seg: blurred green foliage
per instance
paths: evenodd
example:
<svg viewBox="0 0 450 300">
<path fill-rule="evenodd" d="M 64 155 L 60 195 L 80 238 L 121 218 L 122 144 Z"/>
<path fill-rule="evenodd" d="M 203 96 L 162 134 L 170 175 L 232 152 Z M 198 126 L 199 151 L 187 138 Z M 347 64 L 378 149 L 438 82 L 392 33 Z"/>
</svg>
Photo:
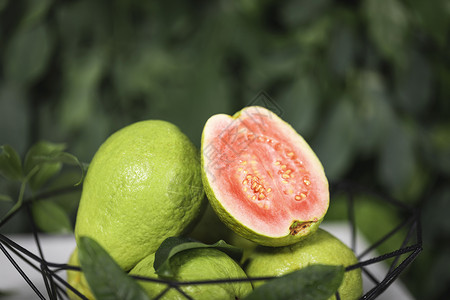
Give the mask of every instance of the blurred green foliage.
<svg viewBox="0 0 450 300">
<path fill-rule="evenodd" d="M 330 181 L 349 179 L 383 190 L 408 203 L 423 208 L 424 250 L 404 277 L 417 298 L 438 299 L 449 293 L 450 270 L 442 267 L 450 260 L 449 222 L 445 212 L 449 209 L 450 142 L 450 5 L 446 0 L 423 1 L 418 0 L 264 1 L 162 1 L 122 0 L 106 1 L 0 0 L 0 145 L 10 144 L 22 158 L 35 142 L 43 140 L 66 144 L 69 151 L 84 162 L 89 162 L 99 145 L 115 130 L 138 120 L 154 118 L 167 120 L 176 124 L 199 146 L 203 124 L 214 113 L 233 113 L 252 102 L 261 90 L 266 91 L 281 110 L 281 116 L 309 141 L 323 163 Z M 61 168 L 61 160 L 46 163 L 44 178 L 36 178 L 29 183 L 37 189 L 49 191 L 56 184 L 60 187 L 77 181 L 73 169 Z M 0 178 L 1 214 L 14 204 L 21 183 Z M 77 195 L 71 194 L 68 201 L 59 196 L 54 201 L 60 208 L 41 206 L 35 211 L 49 209 L 59 215 L 59 208 L 75 211 Z M 10 232 L 27 230 L 20 220 L 1 228 Z M 21 163 L 17 156 L 11 163 Z"/>
</svg>

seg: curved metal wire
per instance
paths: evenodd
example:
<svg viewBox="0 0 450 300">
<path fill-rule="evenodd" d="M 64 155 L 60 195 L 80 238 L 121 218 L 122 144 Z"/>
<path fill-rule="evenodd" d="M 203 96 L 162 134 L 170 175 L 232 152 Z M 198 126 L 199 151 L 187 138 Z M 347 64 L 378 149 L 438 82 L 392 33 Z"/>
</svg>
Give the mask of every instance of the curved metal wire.
<svg viewBox="0 0 450 300">
<path fill-rule="evenodd" d="M 354 196 L 360 194 L 373 195 L 380 201 L 388 203 L 401 212 L 406 218 L 397 226 L 387 233 L 380 239 L 362 251 L 357 255 L 359 262 L 346 268 L 346 272 L 359 268 L 375 285 L 360 298 L 366 300 L 375 299 L 389 287 L 398 277 L 414 260 L 422 250 L 421 224 L 419 211 L 382 193 L 348 182 L 341 182 L 332 185 L 330 189 L 332 194 L 341 194 L 346 195 L 347 203 L 347 218 L 351 228 L 351 247 L 355 250 L 357 240 L 354 205 L 355 201 Z M 4 235 L 0 233 L 0 249 L 30 287 L 40 299 L 68 299 L 67 290 L 71 291 L 81 299 L 87 299 L 84 295 L 73 287 L 65 280 L 59 276 L 58 272 L 70 270 L 80 271 L 79 267 L 47 261 L 44 257 L 38 233 L 29 209 L 28 203 L 24 203 L 21 208 L 26 210 L 32 225 L 33 235 L 39 254 L 34 254 L 13 241 Z M 136 280 L 140 280 L 166 283 L 167 287 L 155 299 L 159 299 L 171 289 L 175 289 L 187 299 L 192 299 L 180 287 L 187 285 L 213 284 L 248 281 L 269 280 L 275 277 L 269 277 L 247 278 L 182 282 L 168 281 L 138 276 L 133 276 Z M 367 259 L 362 259 L 393 235 L 406 228 L 407 232 L 400 247 L 390 252 Z M 46 289 L 47 296 L 43 295 L 12 256 L 11 253 L 15 254 L 18 258 L 29 265 L 35 270 L 41 273 Z M 367 267 L 392 258 L 389 268 L 383 279 L 378 280 Z M 340 299 L 338 292 L 335 299 Z"/>
</svg>

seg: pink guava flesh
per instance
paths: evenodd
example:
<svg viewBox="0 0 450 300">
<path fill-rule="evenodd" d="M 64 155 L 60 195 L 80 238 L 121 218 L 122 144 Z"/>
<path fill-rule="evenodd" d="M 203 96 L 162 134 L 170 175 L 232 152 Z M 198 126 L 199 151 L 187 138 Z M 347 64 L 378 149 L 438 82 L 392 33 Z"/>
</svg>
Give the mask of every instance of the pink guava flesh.
<svg viewBox="0 0 450 300">
<path fill-rule="evenodd" d="M 321 163 L 304 139 L 290 126 L 269 110 L 255 106 L 248 107 L 232 117 L 222 114 L 211 117 L 205 126 L 203 140 L 203 160 L 209 185 L 214 192 L 216 198 L 227 212 L 240 223 L 255 232 L 270 237 L 282 237 L 288 234 L 295 235 L 299 233 L 310 224 L 323 218 L 327 210 L 329 202 L 328 184 Z"/>
</svg>

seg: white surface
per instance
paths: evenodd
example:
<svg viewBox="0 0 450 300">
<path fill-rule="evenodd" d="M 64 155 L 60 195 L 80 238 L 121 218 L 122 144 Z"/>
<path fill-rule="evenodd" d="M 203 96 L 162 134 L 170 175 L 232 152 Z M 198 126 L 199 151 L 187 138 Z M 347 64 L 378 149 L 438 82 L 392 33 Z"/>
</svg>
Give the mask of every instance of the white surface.
<svg viewBox="0 0 450 300">
<path fill-rule="evenodd" d="M 39 299 L 34 292 L 16 270 L 4 254 L 0 250 L 0 290 L 11 292 L 11 294 L 1 299 L 8 300 Z M 66 263 L 75 246 L 74 236 L 68 235 L 40 235 L 41 246 L 46 260 L 55 263 Z M 414 299 L 398 278 L 386 291 L 377 298 L 379 300 L 412 300 Z M 15 255 L 11 254 L 27 275 L 47 299 L 49 298 L 46 292 L 44 283 L 41 274 L 32 268 Z M 340 239 L 346 244 L 350 246 L 350 229 L 347 224 L 337 223 L 330 223 L 324 222 L 321 227 L 330 232 Z M 38 255 L 37 247 L 32 236 L 28 235 L 14 235 L 8 237 L 34 254 Z M 380 280 L 383 278 L 387 271 L 386 267 L 381 262 L 370 266 L 370 271 Z M 368 244 L 364 240 L 359 234 L 357 237 L 356 253 L 359 253 L 366 249 Z M 365 292 L 371 289 L 374 285 L 365 275 L 363 278 Z M 377 256 L 374 252 L 365 256 L 364 259 L 368 259 Z M 65 278 L 65 272 L 59 272 L 58 275 Z"/>
<path fill-rule="evenodd" d="M 11 293 L 1 298 L 6 300 L 39 299 L 32 289 L 10 262 L 1 250 L 0 253 L 0 291 Z M 39 235 L 40 244 L 43 252 L 44 257 L 48 262 L 57 263 L 67 263 L 71 253 L 75 247 L 75 238 L 71 235 Z M 31 267 L 21 259 L 9 251 L 8 251 L 17 263 L 23 270 L 37 288 L 39 289 L 46 299 L 50 299 L 46 291 L 44 282 L 41 273 Z M 34 254 L 39 255 L 38 249 L 33 237 L 30 235 L 14 235 L 8 237 L 16 243 Z M 65 280 L 66 277 L 64 270 L 56 273 Z M 39 267 L 39 263 L 29 258 L 29 260 Z"/>
</svg>

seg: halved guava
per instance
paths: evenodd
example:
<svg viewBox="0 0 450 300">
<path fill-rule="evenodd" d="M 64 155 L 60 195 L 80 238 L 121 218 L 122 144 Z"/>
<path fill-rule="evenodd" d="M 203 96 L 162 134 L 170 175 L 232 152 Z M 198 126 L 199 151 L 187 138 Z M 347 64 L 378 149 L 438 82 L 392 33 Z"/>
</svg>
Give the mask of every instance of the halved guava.
<svg viewBox="0 0 450 300">
<path fill-rule="evenodd" d="M 223 222 L 239 235 L 257 243 L 268 246 L 285 246 L 296 242 L 317 230 L 328 208 L 329 202 L 328 182 L 322 165 L 313 151 L 304 139 L 289 125 L 268 109 L 257 106 L 249 106 L 232 116 L 221 114 L 214 115 L 206 122 L 202 135 L 202 177 L 206 194 L 213 208 Z"/>
</svg>

